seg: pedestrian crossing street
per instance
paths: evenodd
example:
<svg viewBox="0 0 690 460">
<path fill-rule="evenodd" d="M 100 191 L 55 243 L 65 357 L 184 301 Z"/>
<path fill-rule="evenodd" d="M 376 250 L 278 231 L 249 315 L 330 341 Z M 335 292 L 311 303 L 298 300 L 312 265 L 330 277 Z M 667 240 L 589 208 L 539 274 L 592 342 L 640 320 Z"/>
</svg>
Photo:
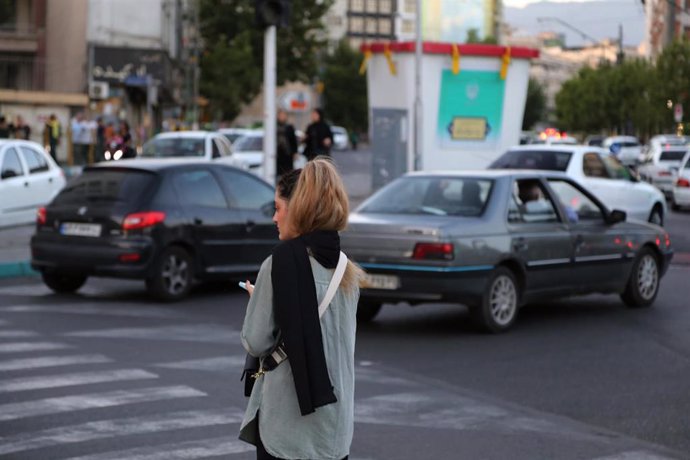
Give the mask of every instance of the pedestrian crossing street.
<svg viewBox="0 0 690 460">
<path fill-rule="evenodd" d="M 253 447 L 236 439 L 245 403 L 239 378 L 245 359 L 239 344 L 239 332 L 221 324 L 197 322 L 185 311 L 140 304 L 99 305 L 95 303 L 0 305 L 0 458 L 25 459 L 155 460 L 221 458 L 244 460 L 254 458 Z M 585 426 L 495 402 L 372 362 L 357 362 L 356 429 L 352 460 L 375 460 L 357 440 L 358 430 L 374 431 L 388 428 L 445 430 L 460 433 L 489 431 L 501 435 L 567 439 L 572 442 L 601 446 L 599 460 L 657 460 L 673 458 L 659 455 L 652 449 L 640 448 Z M 58 315 L 81 315 L 75 329 L 54 334 L 31 328 L 27 318 L 36 318 L 38 313 L 48 318 Z M 181 358 L 149 361 L 145 350 L 163 346 L 176 352 L 164 355 Z M 131 319 L 147 320 L 148 325 L 125 326 L 121 323 Z M 103 351 L 102 341 L 115 344 L 117 352 Z M 104 328 L 103 318 L 114 319 L 118 326 Z"/>
</svg>

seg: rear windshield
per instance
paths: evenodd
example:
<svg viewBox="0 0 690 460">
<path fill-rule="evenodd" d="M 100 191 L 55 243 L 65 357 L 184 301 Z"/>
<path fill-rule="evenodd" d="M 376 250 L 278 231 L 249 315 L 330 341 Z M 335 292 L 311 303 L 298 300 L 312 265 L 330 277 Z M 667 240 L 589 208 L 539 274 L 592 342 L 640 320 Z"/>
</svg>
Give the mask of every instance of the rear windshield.
<svg viewBox="0 0 690 460">
<path fill-rule="evenodd" d="M 661 152 L 659 160 L 662 161 L 681 161 L 686 154 L 687 150 L 666 150 Z"/>
<path fill-rule="evenodd" d="M 405 177 L 397 180 L 388 185 L 374 195 L 358 212 L 367 213 L 434 215 L 465 216 L 478 216 L 482 214 L 492 189 L 493 181 L 484 179 L 445 177 Z"/>
<path fill-rule="evenodd" d="M 566 171 L 572 154 L 569 152 L 541 150 L 521 150 L 519 151 L 508 151 L 492 163 L 489 167 L 491 169 L 530 169 L 543 170 Z"/>
<path fill-rule="evenodd" d="M 156 158 L 181 157 L 203 157 L 205 154 L 205 138 L 192 138 L 178 137 L 176 138 L 164 138 L 152 139 L 143 145 L 143 150 L 140 157 Z"/>
<path fill-rule="evenodd" d="M 233 145 L 233 150 L 237 152 L 248 151 L 263 151 L 263 137 L 259 136 L 242 136 L 237 139 Z"/>
<path fill-rule="evenodd" d="M 148 172 L 129 170 L 97 170 L 87 170 L 81 175 L 68 183 L 66 187 L 58 194 L 53 203 L 55 205 L 78 205 L 90 203 L 120 203 L 131 204 L 138 203 L 148 192 L 154 183 L 157 176 Z"/>
</svg>

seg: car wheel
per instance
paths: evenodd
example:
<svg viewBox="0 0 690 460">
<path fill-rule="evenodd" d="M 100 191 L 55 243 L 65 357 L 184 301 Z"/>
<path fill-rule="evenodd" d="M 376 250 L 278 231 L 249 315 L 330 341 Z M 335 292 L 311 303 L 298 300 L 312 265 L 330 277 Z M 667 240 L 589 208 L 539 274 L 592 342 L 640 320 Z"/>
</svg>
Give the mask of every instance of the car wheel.
<svg viewBox="0 0 690 460">
<path fill-rule="evenodd" d="M 520 295 L 519 285 L 513 272 L 505 267 L 498 267 L 492 274 L 488 281 L 487 286 L 483 295 L 480 305 L 473 307 L 471 310 L 475 322 L 484 330 L 492 333 L 499 333 L 508 330 L 513 324 L 517 317 Z"/>
<path fill-rule="evenodd" d="M 53 291 L 59 293 L 73 293 L 83 286 L 87 279 L 87 275 L 69 274 L 65 274 L 54 272 L 43 272 L 42 275 L 43 282 Z"/>
<path fill-rule="evenodd" d="M 366 301 L 359 301 L 357 308 L 357 323 L 365 323 L 370 321 L 374 319 L 382 308 L 382 304 L 380 302 Z"/>
<path fill-rule="evenodd" d="M 180 247 L 173 246 L 164 250 L 160 256 L 155 267 L 153 276 L 146 280 L 146 284 L 149 291 L 153 296 L 161 300 L 168 301 L 173 301 L 178 300 L 186 296 L 189 292 L 191 288 L 193 277 L 193 260 L 191 256 L 187 251 Z"/>
<path fill-rule="evenodd" d="M 633 308 L 650 307 L 658 294 L 660 278 L 659 262 L 657 257 L 653 251 L 649 248 L 645 247 L 640 252 L 634 262 L 632 269 L 625 291 L 621 294 L 621 298 L 626 306 Z"/>
<path fill-rule="evenodd" d="M 650 214 L 648 221 L 651 223 L 661 226 L 663 226 L 663 214 L 660 206 L 658 204 L 656 205 L 655 205 Z"/>
</svg>

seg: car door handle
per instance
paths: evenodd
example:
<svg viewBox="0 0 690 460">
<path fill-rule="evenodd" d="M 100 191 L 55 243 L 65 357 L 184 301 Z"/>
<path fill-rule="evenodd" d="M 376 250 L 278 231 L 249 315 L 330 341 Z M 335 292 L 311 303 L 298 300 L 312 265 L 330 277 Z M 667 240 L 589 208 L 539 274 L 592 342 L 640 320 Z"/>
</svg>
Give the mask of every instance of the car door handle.
<svg viewBox="0 0 690 460">
<path fill-rule="evenodd" d="M 247 232 L 251 232 L 255 227 L 256 225 L 254 221 L 252 221 L 250 220 L 246 222 L 245 227 Z"/>
<path fill-rule="evenodd" d="M 584 237 L 581 235 L 577 235 L 575 238 L 575 243 L 574 241 L 575 248 L 576 250 L 583 246 L 585 242 Z"/>
<path fill-rule="evenodd" d="M 24 186 L 27 187 L 29 187 L 29 182 L 27 181 L 28 182 L 24 182 Z"/>
<path fill-rule="evenodd" d="M 203 224 L 203 220 L 199 218 L 194 218 L 194 220 L 193 221 L 195 225 L 201 225 Z"/>
<path fill-rule="evenodd" d="M 513 247 L 515 251 L 525 251 L 530 247 L 524 238 L 518 238 L 513 242 Z"/>
<path fill-rule="evenodd" d="M 53 178 L 52 177 L 48 179 L 49 183 L 52 183 L 53 182 Z"/>
</svg>

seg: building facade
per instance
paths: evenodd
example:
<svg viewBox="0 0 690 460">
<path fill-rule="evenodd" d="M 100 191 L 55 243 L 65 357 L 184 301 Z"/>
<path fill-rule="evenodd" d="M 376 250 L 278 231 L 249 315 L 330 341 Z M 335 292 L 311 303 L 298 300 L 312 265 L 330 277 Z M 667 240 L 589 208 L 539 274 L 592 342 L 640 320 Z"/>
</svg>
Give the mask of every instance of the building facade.
<svg viewBox="0 0 690 460">
<path fill-rule="evenodd" d="M 690 38 L 690 13 L 687 11 L 690 6 L 685 0 L 646 0 L 644 3 L 646 17 L 645 30 L 646 41 L 648 45 L 646 55 L 654 59 L 660 54 L 663 48 L 675 40 Z"/>
</svg>

